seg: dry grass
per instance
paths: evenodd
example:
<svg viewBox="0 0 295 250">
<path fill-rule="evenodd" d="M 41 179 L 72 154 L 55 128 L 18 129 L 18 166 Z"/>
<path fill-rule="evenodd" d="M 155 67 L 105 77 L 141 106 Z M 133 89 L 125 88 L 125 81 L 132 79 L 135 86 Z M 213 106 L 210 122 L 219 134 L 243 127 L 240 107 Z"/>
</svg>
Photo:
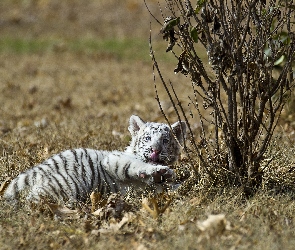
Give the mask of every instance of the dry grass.
<svg viewBox="0 0 295 250">
<path fill-rule="evenodd" d="M 0 41 L 19 41 L 24 44 L 35 39 L 44 43 L 30 44 L 30 48 L 23 46 L 12 47 L 9 43 L 1 43 L 0 66 L 1 77 L 0 84 L 0 182 L 4 181 L 8 175 L 14 177 L 19 173 L 55 153 L 68 148 L 85 147 L 107 150 L 124 149 L 130 138 L 127 128 L 128 120 L 131 114 L 137 114 L 149 121 L 163 121 L 155 97 L 151 64 L 143 54 L 136 52 L 148 39 L 150 18 L 142 3 L 135 0 L 119 1 L 11 1 L 5 0 L 0 2 Z M 177 196 L 168 209 L 158 220 L 154 220 L 147 212 L 141 209 L 140 199 L 133 200 L 133 206 L 125 224 L 120 227 L 112 218 L 105 219 L 94 217 L 85 211 L 76 216 L 63 220 L 55 220 L 49 212 L 41 213 L 39 211 L 26 209 L 15 211 L 1 201 L 0 208 L 0 249 L 193 249 L 294 249 L 294 219 L 295 209 L 292 171 L 287 174 L 294 161 L 294 138 L 291 126 L 286 126 L 283 135 L 270 150 L 268 158 L 275 156 L 274 160 L 267 168 L 263 190 L 249 200 L 244 199 L 239 189 L 225 189 L 211 187 L 201 188 L 197 186 L 185 194 Z M 183 100 L 189 93 L 189 82 L 180 76 L 171 74 L 173 65 L 165 59 L 162 65 L 163 73 L 173 81 Z M 141 42 L 139 47 L 133 48 L 113 46 L 108 50 L 104 47 L 91 47 L 85 40 L 105 42 L 114 39 L 119 44 L 127 39 Z M 225 214 L 225 219 L 209 225 L 207 231 L 199 225 L 211 214 Z M 165 92 L 159 89 L 164 108 L 169 111 L 170 107 Z M 70 46 L 78 41 L 83 41 L 78 50 Z M 152 9 L 157 10 L 157 1 L 150 1 Z M 145 50 L 148 54 L 148 42 Z M 111 232 L 110 222 L 114 226 Z M 166 46 L 159 41 L 160 46 Z M 154 40 L 158 41 L 156 34 Z"/>
</svg>

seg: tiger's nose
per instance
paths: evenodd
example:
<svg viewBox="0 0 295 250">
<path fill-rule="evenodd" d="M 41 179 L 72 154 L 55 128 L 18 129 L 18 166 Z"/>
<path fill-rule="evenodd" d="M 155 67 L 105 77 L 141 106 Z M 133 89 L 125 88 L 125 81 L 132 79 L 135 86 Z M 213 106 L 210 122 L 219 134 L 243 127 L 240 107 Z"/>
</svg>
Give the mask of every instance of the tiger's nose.
<svg viewBox="0 0 295 250">
<path fill-rule="evenodd" d="M 152 154 L 151 152 L 150 159 L 154 162 L 158 162 L 159 160 L 160 150 L 152 149 Z"/>
<path fill-rule="evenodd" d="M 156 149 L 152 149 L 153 152 L 157 154 L 159 154 L 161 151 L 162 150 Z"/>
<path fill-rule="evenodd" d="M 162 148 L 162 146 L 158 143 L 153 143 L 155 144 L 151 145 L 151 148 L 152 152 L 153 152 L 157 154 L 159 154 L 161 152 Z"/>
</svg>

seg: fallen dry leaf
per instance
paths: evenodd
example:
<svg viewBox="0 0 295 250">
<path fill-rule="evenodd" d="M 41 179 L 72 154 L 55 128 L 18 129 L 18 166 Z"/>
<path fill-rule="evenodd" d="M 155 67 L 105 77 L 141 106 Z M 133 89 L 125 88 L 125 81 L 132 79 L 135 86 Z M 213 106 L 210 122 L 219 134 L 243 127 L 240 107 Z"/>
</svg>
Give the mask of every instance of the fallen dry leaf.
<svg viewBox="0 0 295 250">
<path fill-rule="evenodd" d="M 98 232 L 104 234 L 111 233 L 115 233 L 119 231 L 125 224 L 134 220 L 136 216 L 131 212 L 127 212 L 129 213 L 125 213 L 124 217 L 118 222 L 117 223 L 115 219 L 111 220 L 110 220 L 109 224 L 105 225 L 105 226 L 98 230 Z"/>
<path fill-rule="evenodd" d="M 136 250 L 147 250 L 149 249 L 142 244 L 139 244 L 136 248 Z"/>
<path fill-rule="evenodd" d="M 91 212 L 94 212 L 98 208 L 100 200 L 101 200 L 101 194 L 96 192 L 92 192 L 90 196 L 91 204 Z"/>
<path fill-rule="evenodd" d="M 219 214 L 215 215 L 209 215 L 207 219 L 203 221 L 198 221 L 197 224 L 198 228 L 202 231 L 208 233 L 209 236 L 212 236 L 217 235 L 223 233 L 226 229 L 230 229 L 230 226 L 226 219 L 224 214 Z"/>
<path fill-rule="evenodd" d="M 66 207 L 61 206 L 56 204 L 48 203 L 45 204 L 49 207 L 49 208 L 53 215 L 60 219 L 70 219 L 68 218 L 74 219 L 78 219 L 79 217 L 78 210 L 72 210 Z"/>
<path fill-rule="evenodd" d="M 158 197 L 148 198 L 143 198 L 142 201 L 142 206 L 146 211 L 150 213 L 153 218 L 156 219 L 158 218 L 160 214 L 164 213 L 171 203 L 173 198 L 167 197 L 164 195 Z M 165 202 L 167 202 L 161 207 L 159 207 L 158 203 L 157 198 L 165 198 Z"/>
<path fill-rule="evenodd" d="M 102 208 L 100 208 L 95 211 L 91 213 L 96 216 L 103 217 L 104 215 L 104 210 L 106 209 Z"/>
<path fill-rule="evenodd" d="M 107 198 L 106 204 L 99 204 L 101 207 L 96 210 L 97 211 L 92 212 L 93 215 L 106 218 L 121 218 L 123 214 L 124 211 L 129 211 L 130 207 L 123 199 L 119 194 L 111 194 L 108 199 Z M 96 206 L 93 205 L 96 201 L 96 197 L 94 193 L 92 196 L 91 201 L 92 203 L 92 208 Z"/>
</svg>

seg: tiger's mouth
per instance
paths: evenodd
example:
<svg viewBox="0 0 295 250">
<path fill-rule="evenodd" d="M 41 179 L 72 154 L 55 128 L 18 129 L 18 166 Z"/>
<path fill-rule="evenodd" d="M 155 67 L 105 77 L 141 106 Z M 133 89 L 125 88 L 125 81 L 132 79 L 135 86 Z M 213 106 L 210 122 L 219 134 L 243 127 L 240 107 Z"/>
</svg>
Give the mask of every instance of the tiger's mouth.
<svg viewBox="0 0 295 250">
<path fill-rule="evenodd" d="M 159 156 L 160 156 L 159 152 L 153 151 L 150 156 L 151 161 L 154 162 L 159 162 L 160 158 Z"/>
<path fill-rule="evenodd" d="M 162 159 L 162 157 L 160 157 L 160 152 L 155 152 L 153 151 L 148 158 L 148 162 L 152 164 L 157 164 L 155 165 L 161 164 L 165 164 L 165 159 Z"/>
</svg>

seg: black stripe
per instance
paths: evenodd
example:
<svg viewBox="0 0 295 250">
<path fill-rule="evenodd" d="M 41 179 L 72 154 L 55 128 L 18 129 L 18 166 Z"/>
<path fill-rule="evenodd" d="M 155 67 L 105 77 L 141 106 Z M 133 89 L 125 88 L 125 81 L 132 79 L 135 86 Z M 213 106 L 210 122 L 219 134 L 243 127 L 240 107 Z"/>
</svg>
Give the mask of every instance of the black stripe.
<svg viewBox="0 0 295 250">
<path fill-rule="evenodd" d="M 67 175 L 68 177 L 70 174 L 73 170 L 73 169 L 69 164 L 68 166 L 68 161 L 66 157 L 65 157 L 62 153 L 58 155 L 62 161 L 63 165 L 61 166 L 65 167 L 63 169 L 64 171 Z M 71 167 L 71 169 L 67 168 L 70 167 Z"/>
<path fill-rule="evenodd" d="M 104 177 L 106 188 L 106 193 L 109 193 L 113 191 L 111 190 L 115 190 L 115 192 L 118 192 L 118 188 L 116 184 L 116 182 L 111 175 L 109 175 L 107 171 L 104 170 L 106 169 L 103 169 Z M 110 167 L 109 157 L 107 157 L 107 163 L 109 166 Z M 113 154 L 117 156 L 119 155 Z M 117 173 L 118 172 L 114 173 L 117 174 Z"/>
<path fill-rule="evenodd" d="M 69 184 L 73 184 L 75 189 L 76 190 L 71 189 L 74 191 L 75 191 L 76 195 L 76 199 L 80 199 L 78 198 L 81 197 L 81 192 L 82 194 L 81 190 L 82 191 L 80 186 L 78 186 L 79 180 L 78 176 L 77 178 L 77 173 L 76 171 L 72 171 L 71 175 L 69 175 L 69 178 L 73 181 Z"/>
<path fill-rule="evenodd" d="M 42 169 L 42 172 L 46 175 L 44 176 L 51 175 L 52 175 L 54 170 L 56 170 L 54 171 L 58 174 L 60 174 L 58 165 L 57 165 L 56 161 L 52 158 L 49 159 L 49 160 L 51 159 L 53 162 L 53 164 L 48 162 L 45 163 L 45 162 L 37 166 L 40 167 L 37 169 Z M 44 170 L 46 169 L 43 169 L 43 166 L 47 166 L 53 171 L 48 172 Z"/>
<path fill-rule="evenodd" d="M 79 199 L 79 197 L 82 197 L 81 192 L 82 194 L 81 190 L 82 192 L 81 188 L 77 185 L 77 182 L 73 181 L 76 191 L 76 198 Z"/>
<path fill-rule="evenodd" d="M 84 148 L 82 148 L 82 149 L 87 157 L 88 159 L 89 157 L 88 149 Z"/>
<path fill-rule="evenodd" d="M 32 169 L 33 171 L 31 175 L 31 181 L 34 185 L 35 184 L 37 175 L 38 173 L 35 169 L 35 168 Z"/>
<path fill-rule="evenodd" d="M 83 171 L 84 166 L 82 162 L 83 152 L 81 152 L 81 157 L 80 155 L 81 163 L 80 165 L 78 158 L 77 150 L 71 150 L 71 151 L 75 158 L 76 163 L 81 167 L 81 171 Z M 76 180 L 80 183 L 81 178 L 77 175 L 78 173 L 77 174 L 77 169 L 74 169 L 73 167 L 73 172 L 76 178 Z M 75 183 L 75 187 L 76 185 L 77 189 L 79 192 L 80 197 L 84 197 L 82 196 L 81 195 L 81 191 L 83 190 L 79 190 L 82 188 L 78 188 L 76 181 Z M 87 189 L 87 183 L 83 177 L 83 172 L 82 174 L 82 180 L 84 183 L 84 185 Z"/>
<path fill-rule="evenodd" d="M 54 180 L 59 187 L 60 189 L 60 193 L 63 197 L 64 199 L 65 197 L 63 195 L 63 194 L 67 194 L 66 193 L 64 189 L 64 186 L 62 185 L 54 175 L 51 176 L 51 181 Z M 66 196 L 66 198 L 67 200 L 68 196 Z"/>
<path fill-rule="evenodd" d="M 101 187 L 100 183 L 95 187 L 94 186 L 93 191 L 97 193 L 100 193 L 101 195 Z"/>
<path fill-rule="evenodd" d="M 97 157 L 97 162 L 96 160 L 97 168 L 97 177 L 95 175 L 95 178 L 97 178 L 97 182 L 99 184 L 97 184 L 100 189 L 101 189 L 102 183 L 101 177 L 100 175 L 100 171 L 102 171 L 102 167 L 103 168 L 101 164 L 101 161 L 99 161 L 99 157 L 97 153 L 96 151 L 95 153 Z"/>
<path fill-rule="evenodd" d="M 70 150 L 74 156 L 76 162 L 78 163 L 78 160 L 77 151 L 72 149 L 73 150 Z"/>
<path fill-rule="evenodd" d="M 24 179 L 24 182 L 26 186 L 29 186 L 30 185 L 28 180 L 29 178 L 28 174 L 27 173 Z"/>
<path fill-rule="evenodd" d="M 126 179 L 131 179 L 130 175 L 129 174 L 129 170 L 131 163 L 130 161 L 129 164 L 125 165 L 123 168 L 123 172 L 125 176 Z"/>
<path fill-rule="evenodd" d="M 67 158 L 61 153 L 55 156 L 58 157 L 61 159 L 61 160 L 63 164 L 61 166 L 57 164 L 57 169 L 56 167 L 57 174 L 58 172 L 61 176 L 63 174 L 59 171 L 59 169 L 60 171 L 62 166 L 63 168 L 62 170 L 68 175 L 69 175 L 68 170 L 70 169 L 67 169 Z M 50 158 L 54 161 L 56 161 L 52 158 Z"/>
<path fill-rule="evenodd" d="M 107 165 L 109 165 L 110 167 L 109 156 L 107 156 L 107 157 L 107 163 L 106 161 Z"/>
<path fill-rule="evenodd" d="M 65 178 L 63 174 L 59 172 L 59 168 L 54 169 L 56 170 L 56 174 L 60 176 L 63 180 L 63 181 L 69 189 L 70 190 L 72 190 L 72 188 L 69 184 L 67 179 Z M 50 167 L 51 167 L 53 166 L 48 163 L 42 165 L 46 165 Z M 52 173 L 51 176 L 52 177 L 54 177 L 56 179 Z M 51 159 L 55 162 L 56 163 L 55 159 Z M 62 186 L 61 190 L 63 190 L 64 189 Z M 58 183 L 62 185 L 59 181 Z M 61 157 L 59 156 L 61 159 L 63 161 Z M 55 163 L 54 166 L 56 167 Z M 59 166 L 58 163 L 57 166 Z"/>
<path fill-rule="evenodd" d="M 89 154 L 88 163 L 89 161 L 89 167 L 91 172 L 90 181 L 90 185 L 92 189 L 93 187 L 93 183 L 95 178 L 95 174 L 94 165 L 91 157 Z"/>
<path fill-rule="evenodd" d="M 82 179 L 84 182 L 85 187 L 86 187 L 88 191 L 89 189 L 89 185 L 87 175 L 87 171 L 88 173 L 87 169 L 90 167 L 85 166 L 83 163 L 83 155 L 85 159 L 88 164 L 86 165 L 89 165 L 88 159 L 89 157 L 85 149 L 86 148 L 82 148 L 83 152 L 84 150 L 84 156 L 82 151 L 81 153 L 81 165 L 82 175 Z"/>
<path fill-rule="evenodd" d="M 107 187 L 107 182 L 105 174 L 105 171 L 103 167 L 102 166 L 101 161 L 100 164 L 101 168 L 99 169 L 100 177 L 100 181 L 99 179 L 100 184 L 100 188 L 99 191 L 102 195 L 108 193 L 106 189 Z M 106 191 L 103 191 L 104 190 Z"/>
<path fill-rule="evenodd" d="M 52 158 L 49 158 L 53 161 L 54 165 L 54 166 L 56 170 L 58 174 L 59 172 L 59 166 L 55 159 L 54 158 L 53 156 Z M 48 163 L 44 163 L 43 165 L 48 165 L 46 166 L 52 167 L 52 165 Z M 59 155 L 54 155 L 57 156 Z"/>
<path fill-rule="evenodd" d="M 77 199 L 80 200 L 84 199 L 86 194 L 87 194 L 87 185 L 85 185 L 86 182 L 85 181 L 82 173 L 82 177 L 78 175 L 80 175 L 80 174 L 77 170 L 77 168 L 73 168 L 71 174 L 73 174 L 73 177 L 75 177 L 76 181 L 73 182 L 77 191 Z M 71 150 L 75 158 L 76 162 L 78 165 L 78 169 L 83 169 L 81 168 L 85 166 L 82 164 L 82 160 L 80 165 L 78 158 L 82 159 L 83 156 L 83 152 L 81 152 L 81 156 L 79 158 L 76 150 Z M 82 187 L 82 184 L 84 185 L 85 188 Z M 85 193 L 85 189 L 86 187 L 86 191 Z M 84 184 L 83 183 L 82 182 L 83 180 Z M 79 183 L 79 187 L 78 185 Z"/>
<path fill-rule="evenodd" d="M 40 177 L 41 182 L 43 185 L 44 180 L 49 179 L 47 175 L 47 174 L 42 167 L 42 165 L 39 165 L 35 167 L 35 169 L 37 173 Z"/>
<path fill-rule="evenodd" d="M 118 186 L 115 179 L 113 179 L 113 177 L 111 175 L 107 174 L 107 178 L 108 176 L 110 180 L 109 184 L 109 188 L 113 190 L 109 190 L 111 191 L 114 190 L 115 193 L 119 192 Z"/>
<path fill-rule="evenodd" d="M 71 188 L 68 184 L 66 179 L 65 179 L 63 175 L 60 171 L 60 166 L 54 158 L 52 157 L 51 159 L 53 163 L 53 165 L 48 163 L 43 164 L 46 165 L 50 167 L 50 168 L 54 167 L 56 172 L 56 174 L 57 174 L 63 178 L 68 187 L 70 187 L 71 190 Z M 53 156 L 55 157 L 59 157 L 62 161 L 63 165 L 64 163 L 64 161 L 61 154 Z M 66 172 L 66 168 L 64 168 L 64 170 L 68 176 L 67 170 Z M 53 177 L 53 174 L 50 175 Z"/>
<path fill-rule="evenodd" d="M 114 177 L 108 173 L 105 169 L 103 169 L 104 177 L 106 186 L 108 189 L 107 193 L 109 193 L 113 190 L 115 190 L 115 192 L 118 192 L 118 187 L 117 187 L 115 179 L 113 179 Z"/>
<path fill-rule="evenodd" d="M 53 158 L 50 159 L 53 161 L 54 165 L 53 165 L 55 167 L 56 173 L 57 174 L 63 177 L 64 180 L 67 184 L 67 180 L 64 176 L 64 173 L 60 172 L 61 168 L 62 167 L 63 167 L 63 170 L 66 174 L 66 176 L 69 176 L 69 174 L 67 170 L 69 170 L 66 167 L 67 163 L 67 159 L 61 154 L 57 154 L 59 155 L 55 155 L 55 157 L 59 157 L 62 162 L 62 166 L 57 163 L 57 161 Z M 51 166 L 48 162 L 48 164 L 45 165 L 47 165 L 51 167 L 52 167 L 52 165 Z"/>
<path fill-rule="evenodd" d="M 49 179 L 48 174 L 43 168 L 42 165 L 38 165 L 37 167 L 36 165 L 36 169 L 38 169 L 41 174 L 42 172 L 41 177 L 42 178 L 43 177 L 44 178 L 45 177 Z"/>
<path fill-rule="evenodd" d="M 119 166 L 118 162 L 116 162 L 115 173 L 119 179 L 118 171 L 119 167 Z"/>
<path fill-rule="evenodd" d="M 39 165 L 35 167 L 40 173 L 43 173 L 41 174 L 40 175 L 41 180 L 45 178 L 46 179 L 47 179 L 49 183 L 47 184 L 50 188 L 51 186 L 50 182 L 52 181 L 51 176 L 42 168 L 42 165 L 46 165 L 47 164 L 44 164 L 40 165 Z M 44 184 L 44 179 L 42 182 L 42 186 L 40 186 L 42 190 L 44 190 L 47 195 L 50 196 L 50 194 L 46 188 L 47 188 Z M 40 197 L 40 193 L 36 194 L 41 198 L 43 196 Z M 55 193 L 57 192 L 53 190 L 54 194 Z"/>
<path fill-rule="evenodd" d="M 48 183 L 48 186 L 52 192 L 56 195 L 57 198 L 60 198 L 60 194 L 51 183 Z M 43 190 L 48 191 L 47 192 L 50 196 L 50 192 L 49 194 L 48 190 L 46 190 L 44 187 Z"/>
<path fill-rule="evenodd" d="M 69 166 L 66 158 L 61 154 L 59 154 L 59 155 L 63 162 L 65 166 L 65 171 L 67 174 L 67 176 L 65 176 L 66 182 L 68 182 L 71 190 L 76 193 L 76 197 L 77 199 L 77 195 L 80 194 L 80 190 L 79 187 L 78 187 L 76 182 L 72 176 L 73 173 L 74 175 L 75 170 L 72 166 L 72 169 L 68 169 Z M 72 189 L 72 185 L 70 184 L 74 184 L 74 186 L 75 190 Z M 69 180 L 70 178 L 71 182 L 69 182 L 68 178 Z M 70 170 L 70 174 L 69 172 Z"/>
</svg>

